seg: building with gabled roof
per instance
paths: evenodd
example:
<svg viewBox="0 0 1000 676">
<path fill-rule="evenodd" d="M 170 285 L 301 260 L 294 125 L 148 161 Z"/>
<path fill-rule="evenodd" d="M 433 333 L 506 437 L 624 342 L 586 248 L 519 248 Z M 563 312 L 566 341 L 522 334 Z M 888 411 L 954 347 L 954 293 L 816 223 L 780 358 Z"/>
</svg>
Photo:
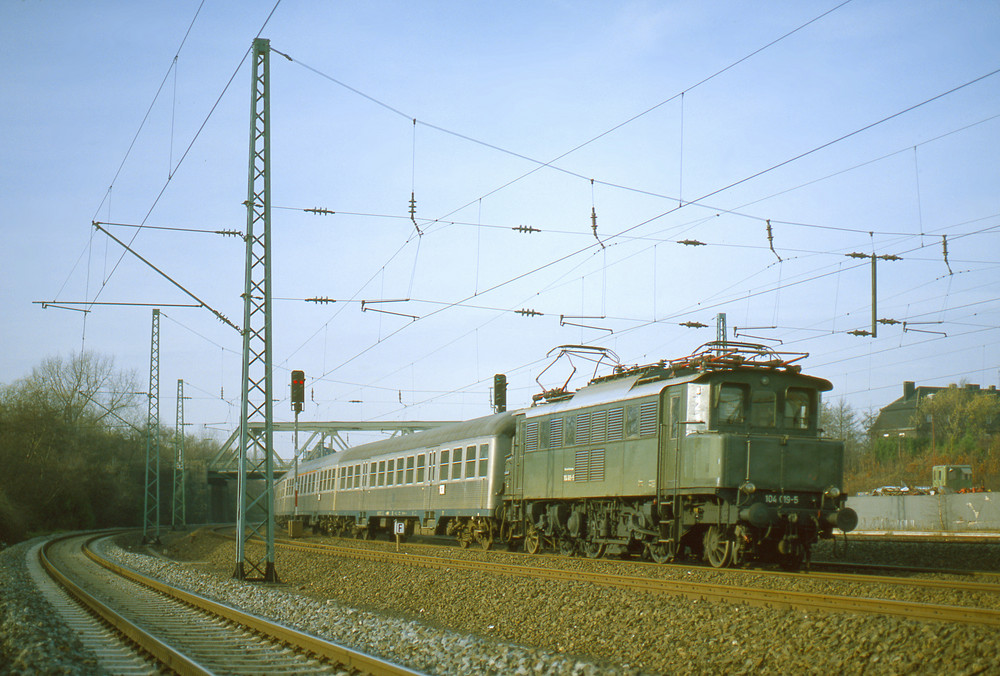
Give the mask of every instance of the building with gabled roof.
<svg viewBox="0 0 1000 676">
<path fill-rule="evenodd" d="M 947 387 L 935 386 L 916 386 L 914 381 L 903 381 L 903 396 L 881 409 L 869 432 L 872 438 L 884 437 L 897 438 L 925 438 L 931 436 L 932 421 L 918 419 L 918 410 L 922 401 L 933 396 L 940 391 L 958 387 L 955 383 Z M 964 384 L 964 389 L 973 393 L 998 395 L 996 387 L 992 385 L 987 389 L 983 389 L 977 384 Z"/>
</svg>

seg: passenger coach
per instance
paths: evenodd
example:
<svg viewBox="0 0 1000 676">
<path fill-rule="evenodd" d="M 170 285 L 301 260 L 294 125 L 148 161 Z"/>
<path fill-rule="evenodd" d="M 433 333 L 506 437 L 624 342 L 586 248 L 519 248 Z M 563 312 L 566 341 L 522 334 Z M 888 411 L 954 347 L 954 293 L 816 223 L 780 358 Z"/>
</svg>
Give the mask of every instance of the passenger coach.
<svg viewBox="0 0 1000 676">
<path fill-rule="evenodd" d="M 320 531 L 332 534 L 372 537 L 392 529 L 394 522 L 404 523 L 406 535 L 416 532 L 455 535 L 464 546 L 476 541 L 487 548 L 495 538 L 493 516 L 503 485 L 504 459 L 510 454 L 514 429 L 513 414 L 502 413 L 370 443 L 299 464 L 298 477 L 288 475 L 276 485 L 276 515 L 282 524 L 294 516 Z"/>
</svg>

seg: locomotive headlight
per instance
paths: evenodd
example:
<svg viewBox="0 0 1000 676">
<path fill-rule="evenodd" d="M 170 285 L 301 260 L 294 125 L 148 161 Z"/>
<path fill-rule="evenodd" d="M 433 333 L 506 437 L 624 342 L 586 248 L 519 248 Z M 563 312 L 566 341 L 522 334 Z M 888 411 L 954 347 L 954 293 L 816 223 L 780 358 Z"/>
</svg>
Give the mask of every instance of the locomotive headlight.
<svg viewBox="0 0 1000 676">
<path fill-rule="evenodd" d="M 824 490 L 824 496 L 831 499 L 836 499 L 842 494 L 839 488 L 835 486 L 831 486 Z"/>
<path fill-rule="evenodd" d="M 753 483 L 749 481 L 744 481 L 740 487 L 739 490 L 745 494 L 750 495 L 756 491 L 756 487 Z"/>
</svg>

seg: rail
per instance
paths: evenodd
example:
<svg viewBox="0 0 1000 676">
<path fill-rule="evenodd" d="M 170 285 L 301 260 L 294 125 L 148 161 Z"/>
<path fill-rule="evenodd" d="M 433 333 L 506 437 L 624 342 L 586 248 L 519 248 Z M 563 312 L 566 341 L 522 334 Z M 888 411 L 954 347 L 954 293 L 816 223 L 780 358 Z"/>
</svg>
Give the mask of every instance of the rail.
<svg viewBox="0 0 1000 676">
<path fill-rule="evenodd" d="M 217 624 L 219 618 L 262 636 L 275 643 L 280 652 L 286 652 L 280 645 L 287 645 L 310 661 L 314 656 L 352 672 L 377 676 L 413 675 L 420 673 L 402 666 L 253 615 L 184 590 L 178 589 L 158 580 L 141 574 L 101 557 L 90 547 L 94 541 L 107 535 L 88 537 L 83 547 L 83 553 L 90 561 L 119 576 L 213 617 Z M 192 657 L 186 651 L 171 644 L 171 638 L 163 639 L 107 604 L 99 600 L 52 561 L 49 555 L 50 549 L 57 544 L 77 536 L 66 536 L 54 540 L 41 549 L 39 556 L 43 567 L 75 597 L 165 666 L 181 674 L 207 674 L 216 671 L 205 664 L 206 660 Z M 161 614 L 173 612 L 161 598 L 156 610 Z M 268 672 L 268 665 L 262 661 L 255 669 Z M 236 648 L 246 653 L 246 647 Z"/>
</svg>

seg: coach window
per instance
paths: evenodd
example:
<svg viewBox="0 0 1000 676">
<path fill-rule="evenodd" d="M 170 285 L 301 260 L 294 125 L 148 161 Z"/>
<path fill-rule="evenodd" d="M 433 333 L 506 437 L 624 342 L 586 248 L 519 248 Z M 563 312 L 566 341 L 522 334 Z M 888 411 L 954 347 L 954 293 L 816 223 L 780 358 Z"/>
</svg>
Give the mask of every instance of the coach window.
<svg viewBox="0 0 1000 676">
<path fill-rule="evenodd" d="M 363 468 L 361 464 L 357 464 L 359 465 L 355 465 L 355 471 L 353 481 L 353 488 L 360 488 L 361 484 L 362 472 Z"/>
<path fill-rule="evenodd" d="M 746 386 L 741 384 L 722 383 L 716 391 L 716 423 L 720 425 L 735 425 L 743 423 L 745 419 L 746 395 Z"/>
<path fill-rule="evenodd" d="M 776 423 L 776 397 L 774 392 L 767 390 L 755 390 L 752 395 L 751 402 L 751 426 L 756 427 L 760 427 L 773 428 Z"/>
<path fill-rule="evenodd" d="M 466 448 L 466 459 L 465 478 L 472 478 L 476 476 L 476 446 L 474 445 Z"/>
<path fill-rule="evenodd" d="M 425 454 L 418 454 L 416 460 L 416 483 L 424 483 L 424 478 L 426 458 Z"/>
<path fill-rule="evenodd" d="M 785 395 L 785 412 L 784 425 L 785 429 L 804 430 L 809 429 L 812 409 L 812 391 L 804 388 L 789 388 Z"/>
<path fill-rule="evenodd" d="M 394 481 L 395 469 L 395 460 L 391 459 L 387 461 L 386 481 L 386 485 L 389 486 L 393 485 Z"/>
<path fill-rule="evenodd" d="M 440 454 L 440 465 L 439 480 L 444 481 L 449 479 L 449 469 L 450 451 L 447 449 L 443 449 Z"/>
<path fill-rule="evenodd" d="M 396 466 L 396 485 L 399 485 L 403 484 L 404 474 L 404 458 L 398 458 Z"/>
<path fill-rule="evenodd" d="M 371 488 L 376 486 L 377 468 L 377 464 L 374 462 L 369 462 L 369 470 L 368 487 Z"/>
<path fill-rule="evenodd" d="M 406 473 L 405 484 L 412 484 L 414 481 L 414 456 L 408 456 L 406 460 Z"/>
<path fill-rule="evenodd" d="M 462 479 L 462 448 L 457 448 L 453 450 L 452 475 L 453 480 Z"/>
<path fill-rule="evenodd" d="M 386 464 L 384 460 L 378 462 L 378 472 L 377 485 L 380 487 L 385 485 L 385 474 Z"/>
<path fill-rule="evenodd" d="M 478 476 L 486 478 L 488 471 L 489 444 L 481 444 L 479 447 L 479 469 Z"/>
</svg>

